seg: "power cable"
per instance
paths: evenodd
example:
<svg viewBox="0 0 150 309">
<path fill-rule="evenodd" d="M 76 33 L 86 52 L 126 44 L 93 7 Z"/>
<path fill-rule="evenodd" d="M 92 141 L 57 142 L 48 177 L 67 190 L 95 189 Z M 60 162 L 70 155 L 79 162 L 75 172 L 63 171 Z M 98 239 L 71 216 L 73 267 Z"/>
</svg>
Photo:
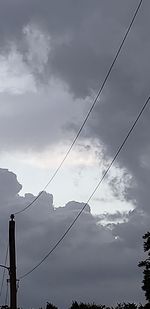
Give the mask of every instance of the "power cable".
<svg viewBox="0 0 150 309">
<path fill-rule="evenodd" d="M 115 155 L 108 166 L 103 175 L 98 183 L 90 196 L 87 201 L 82 208 L 78 214 L 61 237 L 40 262 L 29 271 L 20 277 L 21 280 L 30 274 L 42 264 L 54 251 L 66 236 L 73 226 L 80 216 L 91 199 L 94 195 L 97 190 L 100 186 L 106 176 L 111 168 L 116 159 L 124 146 L 127 140 L 132 132 L 138 121 L 145 109 L 147 105 L 150 100 L 150 97 L 148 97 L 148 98 L 144 104 L 132 125 L 122 143 L 119 147 Z"/>
<path fill-rule="evenodd" d="M 0 291 L 0 300 L 2 296 L 2 294 L 4 283 L 5 275 L 6 271 L 6 267 L 5 269 L 4 267 L 3 272 L 1 284 Z M 7 245 L 5 258 L 4 265 L 5 266 L 6 266 L 8 257 L 8 245 Z"/>
<path fill-rule="evenodd" d="M 119 47 L 111 64 L 109 68 L 97 94 L 84 120 L 75 137 L 73 141 L 65 155 L 63 159 L 48 182 L 43 189 L 38 195 L 38 196 L 34 198 L 32 202 L 30 203 L 25 207 L 21 210 L 20 210 L 13 214 L 17 215 L 22 213 L 31 207 L 39 198 L 43 193 L 45 190 L 53 180 L 61 168 L 68 156 L 77 140 L 89 117 L 97 102 L 97 101 L 101 94 L 112 70 L 117 59 L 119 55 L 127 37 L 129 33 L 140 8 L 142 4 L 143 0 L 140 0 L 140 1 L 134 13 L 130 23 L 125 34 Z"/>
<path fill-rule="evenodd" d="M 8 279 L 7 282 L 6 290 L 5 301 L 5 306 L 7 306 L 8 302 Z"/>
</svg>

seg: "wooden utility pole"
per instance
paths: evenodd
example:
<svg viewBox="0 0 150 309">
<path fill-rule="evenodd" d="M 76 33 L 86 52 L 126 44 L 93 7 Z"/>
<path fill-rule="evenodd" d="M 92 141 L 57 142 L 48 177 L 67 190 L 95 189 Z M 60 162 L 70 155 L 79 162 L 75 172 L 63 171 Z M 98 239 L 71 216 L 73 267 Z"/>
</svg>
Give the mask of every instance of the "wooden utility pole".
<svg viewBox="0 0 150 309">
<path fill-rule="evenodd" d="M 17 309 L 17 296 L 16 279 L 16 257 L 15 240 L 15 225 L 14 216 L 13 213 L 10 217 L 9 226 L 9 251 L 10 267 L 9 269 L 10 273 L 10 309 Z"/>
</svg>

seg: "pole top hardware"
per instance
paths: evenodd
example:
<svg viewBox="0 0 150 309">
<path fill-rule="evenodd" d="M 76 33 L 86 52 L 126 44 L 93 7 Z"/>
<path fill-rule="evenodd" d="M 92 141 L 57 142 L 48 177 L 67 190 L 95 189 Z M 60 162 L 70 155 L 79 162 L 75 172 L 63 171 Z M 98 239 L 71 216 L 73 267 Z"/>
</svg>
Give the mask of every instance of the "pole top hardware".
<svg viewBox="0 0 150 309">
<path fill-rule="evenodd" d="M 10 218 L 13 222 L 14 218 L 14 214 L 11 214 Z"/>
</svg>

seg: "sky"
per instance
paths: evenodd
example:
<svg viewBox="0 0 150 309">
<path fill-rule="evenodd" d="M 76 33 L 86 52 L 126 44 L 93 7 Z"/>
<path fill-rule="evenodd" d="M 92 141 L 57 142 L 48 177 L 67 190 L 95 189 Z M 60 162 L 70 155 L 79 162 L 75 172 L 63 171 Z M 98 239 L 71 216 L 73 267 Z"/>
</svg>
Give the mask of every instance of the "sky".
<svg viewBox="0 0 150 309">
<path fill-rule="evenodd" d="M 96 96 L 128 27 L 139 1 L 107 0 L 65 0 L 61 1 L 55 0 L 0 0 L 0 7 L 0 190 L 0 263 L 4 263 L 8 237 L 8 223 L 10 214 L 20 210 L 28 205 L 43 189 L 63 159 L 85 118 Z M 149 206 L 150 168 L 150 110 L 149 104 L 109 173 L 68 235 L 56 250 L 40 267 L 20 281 L 18 293 L 18 305 L 24 308 L 45 306 L 47 301 L 53 303 L 63 309 L 70 306 L 73 300 L 113 305 L 119 302 L 144 302 L 144 295 L 141 289 L 142 272 L 137 265 L 144 255 L 142 237 L 149 228 L 150 216 Z M 144 0 L 129 34 L 104 88 L 76 143 L 59 172 L 43 194 L 29 209 L 16 217 L 17 271 L 18 278 L 31 269 L 43 258 L 72 222 L 88 199 L 126 135 L 142 106 L 149 96 L 150 68 L 149 55 L 150 45 L 149 34 L 150 22 L 149 18 L 150 2 Z M 6 290 L 6 279 L 0 303 L 4 303 Z M 0 270 L 0 281 L 3 276 Z"/>
</svg>

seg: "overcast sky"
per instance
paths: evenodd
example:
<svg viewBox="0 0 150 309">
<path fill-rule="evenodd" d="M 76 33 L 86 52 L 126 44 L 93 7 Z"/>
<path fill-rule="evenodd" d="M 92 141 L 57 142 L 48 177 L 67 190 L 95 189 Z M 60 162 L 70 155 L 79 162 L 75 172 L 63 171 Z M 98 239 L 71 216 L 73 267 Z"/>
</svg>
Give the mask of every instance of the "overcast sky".
<svg viewBox="0 0 150 309">
<path fill-rule="evenodd" d="M 8 222 L 10 213 L 18 211 L 30 203 L 44 187 L 63 158 L 85 117 L 101 85 L 130 22 L 139 1 L 132 0 L 62 0 L 0 0 L 0 163 L 0 246 L 0 262 L 4 263 L 8 231 Z M 149 209 L 150 165 L 150 109 L 148 105 L 137 126 L 104 182 L 66 238 L 52 255 L 34 272 L 21 281 L 18 296 L 18 305 L 24 308 L 45 306 L 47 300 L 63 308 L 70 305 L 73 300 L 108 304 L 112 305 L 120 301 L 143 302 L 144 296 L 141 288 L 142 272 L 137 266 L 143 256 L 142 235 L 149 229 L 150 213 Z M 17 240 L 17 273 L 19 277 L 38 263 L 59 238 L 75 217 L 89 197 L 127 133 L 143 104 L 149 96 L 150 72 L 149 52 L 150 52 L 149 20 L 150 0 L 144 0 L 127 39 L 103 91 L 78 140 L 57 176 L 32 208 L 16 217 Z M 4 302 L 6 283 L 0 303 Z"/>
</svg>

